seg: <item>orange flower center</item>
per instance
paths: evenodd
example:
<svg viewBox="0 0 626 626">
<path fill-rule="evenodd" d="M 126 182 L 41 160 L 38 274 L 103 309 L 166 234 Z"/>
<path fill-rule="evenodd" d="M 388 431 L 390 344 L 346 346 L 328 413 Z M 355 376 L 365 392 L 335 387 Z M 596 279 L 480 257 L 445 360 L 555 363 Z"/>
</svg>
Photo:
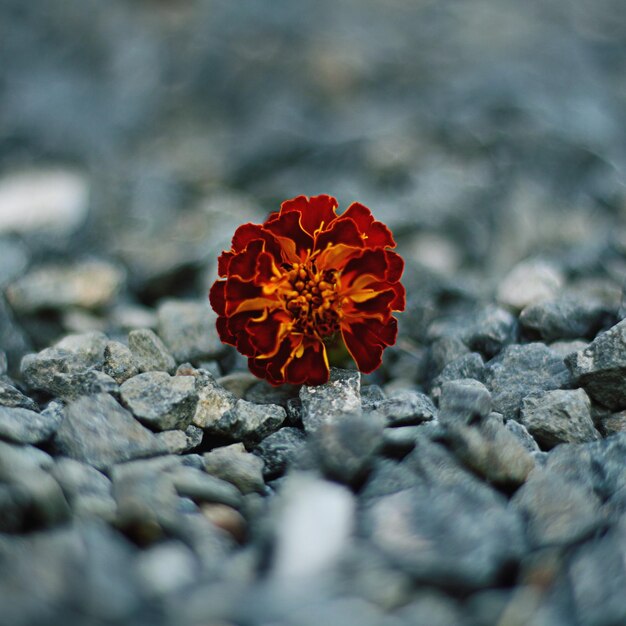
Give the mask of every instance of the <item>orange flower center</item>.
<svg viewBox="0 0 626 626">
<path fill-rule="evenodd" d="M 336 270 L 330 269 L 318 271 L 314 262 L 283 266 L 286 272 L 281 294 L 284 306 L 295 318 L 294 330 L 306 334 L 327 337 L 339 331 L 340 311 L 338 293 L 338 274 Z"/>
</svg>

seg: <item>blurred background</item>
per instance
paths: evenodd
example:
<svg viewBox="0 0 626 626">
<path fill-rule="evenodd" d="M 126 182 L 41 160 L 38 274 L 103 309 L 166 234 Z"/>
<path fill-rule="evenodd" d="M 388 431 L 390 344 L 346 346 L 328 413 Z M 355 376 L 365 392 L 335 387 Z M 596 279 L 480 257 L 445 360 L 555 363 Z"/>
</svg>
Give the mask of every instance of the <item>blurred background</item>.
<svg viewBox="0 0 626 626">
<path fill-rule="evenodd" d="M 0 300 L 0 339 L 13 363 L 29 346 L 40 347 L 65 332 L 151 324 L 149 309 L 166 296 L 204 298 L 215 272 L 215 258 L 240 222 L 260 221 L 284 199 L 300 194 L 328 193 L 337 197 L 342 208 L 360 200 L 393 228 L 408 263 L 406 279 L 414 315 L 406 334 L 417 342 L 441 305 L 491 297 L 496 284 L 518 261 L 533 256 L 558 258 L 559 268 L 571 277 L 595 271 L 621 286 L 625 275 L 626 221 L 626 6 L 622 0 L 526 0 L 345 0 L 287 1 L 169 0 L 0 0 L 0 289 L 37 270 L 34 278 Z M 61 294 L 69 283 L 80 285 L 79 295 Z M 54 270 L 59 263 L 72 266 L 70 275 Z M 96 291 L 85 296 L 84 284 Z"/>
</svg>

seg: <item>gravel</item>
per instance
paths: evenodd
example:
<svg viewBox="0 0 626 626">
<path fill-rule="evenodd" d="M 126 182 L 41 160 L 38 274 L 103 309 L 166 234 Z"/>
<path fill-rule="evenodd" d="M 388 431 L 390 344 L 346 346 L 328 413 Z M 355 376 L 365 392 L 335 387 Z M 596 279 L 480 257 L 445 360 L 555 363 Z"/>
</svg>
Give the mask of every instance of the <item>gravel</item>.
<svg viewBox="0 0 626 626">
<path fill-rule="evenodd" d="M 159 371 L 163 371 L 173 373 L 176 367 L 176 361 L 159 337 L 151 329 L 138 329 L 130 332 L 128 336 L 128 342 L 129 348 L 136 362 L 140 372 Z"/>
</svg>

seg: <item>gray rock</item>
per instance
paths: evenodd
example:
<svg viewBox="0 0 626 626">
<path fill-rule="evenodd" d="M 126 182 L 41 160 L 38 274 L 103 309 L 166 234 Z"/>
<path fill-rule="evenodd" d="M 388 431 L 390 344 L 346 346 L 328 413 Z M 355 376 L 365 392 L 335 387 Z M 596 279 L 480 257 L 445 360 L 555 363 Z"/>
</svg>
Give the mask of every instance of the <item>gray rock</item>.
<svg viewBox="0 0 626 626">
<path fill-rule="evenodd" d="M 408 572 L 416 581 L 460 589 L 474 589 L 496 583 L 523 554 L 524 546 L 521 521 L 514 511 L 507 508 L 505 501 L 495 497 L 483 498 L 479 493 L 460 485 L 443 488 L 432 486 L 418 486 L 376 499 L 366 510 L 364 522 L 367 536 L 397 566 Z"/>
<path fill-rule="evenodd" d="M 21 444 L 38 444 L 50 439 L 61 423 L 62 416 L 52 410 L 39 413 L 28 409 L 20 408 L 12 408 L 0 406 L 0 437 Z"/>
<path fill-rule="evenodd" d="M 396 614 L 403 619 L 407 626 L 417 626 L 428 624 L 428 626 L 458 626 L 464 623 L 463 616 L 466 612 L 458 606 L 456 602 L 444 594 L 436 591 L 425 591 L 418 594 L 410 603 L 396 611 Z"/>
<path fill-rule="evenodd" d="M 278 386 L 273 386 L 266 381 L 256 379 L 254 383 L 245 389 L 243 397 L 247 401 L 259 404 L 276 404 L 287 408 L 288 403 L 293 400 L 299 400 L 300 385 L 283 384 Z M 234 379 L 233 381 L 232 377 L 229 382 L 232 391 Z M 217 381 L 221 383 L 223 379 L 228 377 L 222 377 Z"/>
<path fill-rule="evenodd" d="M 246 395 L 247 391 L 259 383 L 259 379 L 250 372 L 246 371 L 234 371 L 224 376 L 217 376 L 217 383 L 232 394 L 238 399 L 246 399 Z"/>
<path fill-rule="evenodd" d="M 569 566 L 568 575 L 571 585 L 576 614 L 582 624 L 594 626 L 606 626 L 626 623 L 626 603 L 622 592 L 626 587 L 626 541 L 615 530 L 598 539 L 585 544 L 577 550 Z"/>
<path fill-rule="evenodd" d="M 528 431 L 524 425 L 514 420 L 510 420 L 505 424 L 505 428 L 515 436 L 528 452 L 534 453 L 540 451 L 538 444 Z"/>
<path fill-rule="evenodd" d="M 0 292 L 0 345 L 7 361 L 6 371 L 14 372 L 18 369 L 16 366 L 24 355 L 32 349 L 30 341 L 22 327 L 16 321 L 14 315 L 3 296 Z"/>
<path fill-rule="evenodd" d="M 76 307 L 91 310 L 96 310 L 108 306 L 113 302 L 125 281 L 125 274 L 120 268 L 105 261 L 87 261 L 70 266 L 49 265 L 34 269 L 10 285 L 6 291 L 8 300 L 15 311 L 22 314 L 29 314 L 48 309 L 61 310 Z"/>
<path fill-rule="evenodd" d="M 184 429 L 190 424 L 195 412 L 198 399 L 195 387 L 195 378 L 191 376 L 170 376 L 167 372 L 155 371 L 150 371 L 138 375 L 128 380 L 121 385 L 120 392 L 123 403 L 129 408 L 138 419 L 155 430 Z"/>
<path fill-rule="evenodd" d="M 0 240 L 0 290 L 2 290 L 9 284 L 21 275 L 27 268 L 29 261 L 29 256 L 27 248 L 23 243 L 16 239 L 2 237 Z"/>
<path fill-rule="evenodd" d="M 621 412 L 610 414 L 602 418 L 599 422 L 598 427 L 601 433 L 606 437 L 617 434 L 622 432 L 626 432 L 626 411 L 621 411 Z"/>
<path fill-rule="evenodd" d="M 207 473 L 233 484 L 244 494 L 256 492 L 264 493 L 266 488 L 263 477 L 263 460 L 259 457 L 247 452 L 243 444 L 239 443 L 215 449 L 204 454 L 204 468 Z"/>
<path fill-rule="evenodd" d="M 437 414 L 437 410 L 432 401 L 429 397 L 422 393 L 416 391 L 400 389 L 389 392 L 388 396 L 373 404 L 375 411 L 384 417 L 388 424 L 392 426 L 414 425 L 429 421 L 435 418 Z"/>
<path fill-rule="evenodd" d="M 474 351 L 463 355 L 446 365 L 439 375 L 432 381 L 430 392 L 432 397 L 436 400 L 440 397 L 443 385 L 447 382 L 462 379 L 474 379 L 482 382 L 485 377 L 485 365 L 482 356 Z"/>
<path fill-rule="evenodd" d="M 439 401 L 439 418 L 442 423 L 457 422 L 468 424 L 479 421 L 491 413 L 492 399 L 488 389 L 481 382 L 471 379 L 460 379 L 453 381 L 449 381 L 444 383 Z"/>
<path fill-rule="evenodd" d="M 335 415 L 333 420 L 320 425 L 311 435 L 311 447 L 320 466 L 326 475 L 348 485 L 355 484 L 364 478 L 371 465 L 375 454 L 383 445 L 383 427 L 385 420 L 382 416 L 374 412 L 366 415 L 358 414 Z"/>
<path fill-rule="evenodd" d="M 172 479 L 174 487 L 179 495 L 190 498 L 196 502 L 208 502 L 224 504 L 234 508 L 240 508 L 242 505 L 241 495 L 238 489 L 230 482 L 205 473 L 194 468 L 185 467 L 175 470 L 172 474 Z"/>
<path fill-rule="evenodd" d="M 117 383 L 109 376 L 100 371 L 104 360 L 104 349 L 107 342 L 106 336 L 101 333 L 94 332 L 81 335 L 70 335 L 53 346 L 35 354 L 26 355 L 21 361 L 21 373 L 25 381 L 31 388 L 42 390 L 64 399 L 74 399 L 80 396 L 104 392 L 116 392 L 118 388 Z"/>
<path fill-rule="evenodd" d="M 570 378 L 561 358 L 543 344 L 539 343 L 509 346 L 499 355 L 487 364 L 485 383 L 491 392 L 494 410 L 502 413 L 506 421 L 517 418 L 523 398 L 534 392 L 557 389 L 566 384 Z"/>
<path fill-rule="evenodd" d="M 190 548 L 180 541 L 168 541 L 148 548 L 138 555 L 135 565 L 141 587 L 150 597 L 161 597 L 181 591 L 195 582 L 199 574 L 199 565 L 196 558 Z"/>
<path fill-rule="evenodd" d="M 567 358 L 566 363 L 578 383 L 583 386 L 592 398 L 601 404 L 613 410 L 618 410 L 626 408 L 626 386 L 623 382 L 626 378 L 626 320 L 623 320 L 607 331 L 597 336 L 587 348 Z"/>
<path fill-rule="evenodd" d="M 361 391 L 361 407 L 364 412 L 376 410 L 380 402 L 386 398 L 386 395 L 380 386 L 375 384 L 362 386 Z"/>
<path fill-rule="evenodd" d="M 181 374 L 194 376 L 196 380 L 196 389 L 198 396 L 198 401 L 195 413 L 192 421 L 194 425 L 205 430 L 210 433 L 219 432 L 218 424 L 225 413 L 234 408 L 237 400 L 234 395 L 222 387 L 209 372 L 202 370 L 196 370 L 192 368 L 187 369 L 179 368 L 178 373 Z"/>
<path fill-rule="evenodd" d="M 556 472 L 536 469 L 530 475 L 527 481 L 513 496 L 512 504 L 526 518 L 528 536 L 533 546 L 540 547 L 566 545 L 576 542 L 586 537 L 599 527 L 603 520 L 600 510 L 600 501 L 593 491 L 566 479 Z"/>
<path fill-rule="evenodd" d="M 297 428 L 289 427 L 284 427 L 264 438 L 254 449 L 254 454 L 259 456 L 263 461 L 263 475 L 266 480 L 271 480 L 283 474 L 289 465 L 301 456 L 306 446 L 306 437 L 303 431 Z"/>
<path fill-rule="evenodd" d="M 50 473 L 60 485 L 66 498 L 70 505 L 74 514 L 80 517 L 100 517 L 110 522 L 115 518 L 116 505 L 112 495 L 112 485 L 110 480 L 103 474 L 89 465 L 70 458 L 60 457 L 51 468 Z"/>
<path fill-rule="evenodd" d="M 191 450 L 197 447 L 202 443 L 203 435 L 203 430 L 191 424 L 184 430 L 167 430 L 157 434 L 157 438 L 168 454 L 182 454 Z"/>
<path fill-rule="evenodd" d="M 446 366 L 469 352 L 469 348 L 459 337 L 451 336 L 444 336 L 433 341 L 430 347 L 430 360 L 432 365 L 433 371 L 437 374 L 441 373 Z"/>
<path fill-rule="evenodd" d="M 461 422 L 444 423 L 446 436 L 457 457 L 468 467 L 491 483 L 504 487 L 518 486 L 524 482 L 535 466 L 535 462 L 531 454 L 513 433 L 504 426 L 501 415 L 494 413 L 475 426 L 468 426 Z"/>
<path fill-rule="evenodd" d="M 530 259 L 517 264 L 498 285 L 497 298 L 500 303 L 514 310 L 519 311 L 530 305 L 553 297 L 561 288 L 565 282 L 563 274 L 554 264 L 540 259 Z"/>
<path fill-rule="evenodd" d="M 176 362 L 159 337 L 151 329 L 139 329 L 130 331 L 128 338 L 129 349 L 134 357 L 140 372 L 159 371 L 164 371 L 169 373 L 173 373 L 176 367 Z"/>
<path fill-rule="evenodd" d="M 237 400 L 235 406 L 224 413 L 216 424 L 210 429 L 205 428 L 205 432 L 210 432 L 231 438 L 236 441 L 242 441 L 250 443 L 259 441 L 280 428 L 286 418 L 286 413 L 284 408 L 277 405 L 258 405 L 242 400 Z"/>
<path fill-rule="evenodd" d="M 360 372 L 356 371 L 331 368 L 329 383 L 317 386 L 302 386 L 300 393 L 300 399 L 302 403 L 302 419 L 305 430 L 309 433 L 313 432 L 323 424 L 331 421 L 335 413 L 352 413 L 357 412 L 361 409 L 360 388 Z"/>
<path fill-rule="evenodd" d="M 206 359 L 212 359 L 223 353 L 225 348 L 218 336 L 215 325 L 217 317 L 207 302 L 199 302 L 172 300 L 168 300 L 159 305 L 157 312 L 158 324 L 158 333 L 175 358 L 178 362 L 195 361 Z"/>
<path fill-rule="evenodd" d="M 597 332 L 614 322 L 616 315 L 615 307 L 601 300 L 571 295 L 565 295 L 556 299 L 547 300 L 530 305 L 523 309 L 519 317 L 522 327 L 536 334 L 545 341 L 552 341 L 560 339 L 593 338 Z"/>
<path fill-rule="evenodd" d="M 299 579 L 305 579 L 324 574 L 331 570 L 348 546 L 353 527 L 355 514 L 355 503 L 352 493 L 346 488 L 305 473 L 295 473 L 286 478 L 277 507 L 275 530 L 276 543 L 274 560 L 271 575 L 274 579 L 283 583 Z"/>
<path fill-rule="evenodd" d="M 114 464 L 133 459 L 161 454 L 163 449 L 155 435 L 136 421 L 130 413 L 117 403 L 115 399 L 106 394 L 99 394 L 94 396 L 84 397 L 73 402 L 66 408 L 65 417 L 56 434 L 55 443 L 59 451 L 64 455 L 89 464 L 99 469 L 105 469 Z"/>
<path fill-rule="evenodd" d="M 585 391 L 581 389 L 575 390 L 555 390 L 528 395 L 523 400 L 519 419 L 537 441 L 545 448 L 550 448 L 561 443 L 582 443 L 598 439 L 600 435 L 594 426 L 591 416 L 591 403 Z"/>
<path fill-rule="evenodd" d="M 7 358 L 6 353 L 2 350 L 0 350 L 0 376 L 3 376 L 7 374 L 8 369 Z"/>
<path fill-rule="evenodd" d="M 16 446 L 0 441 L 0 500 L 2 511 L 0 518 L 0 532 L 17 532 L 49 527 L 65 521 L 69 516 L 70 510 L 62 491 L 58 484 L 47 471 L 52 464 L 49 455 L 29 446 Z"/>
<path fill-rule="evenodd" d="M 588 341 L 578 340 L 563 340 L 561 341 L 557 341 L 550 343 L 549 348 L 559 356 L 564 359 L 571 354 L 585 349 L 588 345 Z"/>
<path fill-rule="evenodd" d="M 103 372 L 111 377 L 120 385 L 126 381 L 139 373 L 139 367 L 132 353 L 128 347 L 121 343 L 116 341 L 111 341 L 106 344 L 104 352 Z"/>
<path fill-rule="evenodd" d="M 28 409 L 32 411 L 38 411 L 38 406 L 33 400 L 26 396 L 14 386 L 0 379 L 0 406 L 15 408 L 21 408 Z"/>
</svg>

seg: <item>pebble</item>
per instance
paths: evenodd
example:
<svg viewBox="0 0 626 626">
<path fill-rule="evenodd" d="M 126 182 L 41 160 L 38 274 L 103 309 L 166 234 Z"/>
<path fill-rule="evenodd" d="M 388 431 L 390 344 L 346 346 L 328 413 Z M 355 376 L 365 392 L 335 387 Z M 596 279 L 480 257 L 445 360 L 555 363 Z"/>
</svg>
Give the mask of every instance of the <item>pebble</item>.
<svg viewBox="0 0 626 626">
<path fill-rule="evenodd" d="M 179 495 L 190 498 L 196 502 L 207 502 L 224 504 L 237 509 L 241 507 L 242 503 L 241 495 L 238 489 L 230 482 L 205 473 L 194 468 L 187 467 L 178 469 L 172 473 L 172 479 L 174 487 Z"/>
<path fill-rule="evenodd" d="M 547 300 L 527 306 L 522 311 L 519 318 L 522 327 L 526 330 L 537 335 L 544 341 L 553 341 L 561 339 L 593 338 L 599 331 L 611 325 L 615 320 L 616 312 L 614 307 L 599 299 L 587 298 L 583 296 L 565 295 L 555 299 Z"/>
<path fill-rule="evenodd" d="M 263 460 L 259 457 L 247 452 L 242 443 L 236 443 L 228 446 L 217 448 L 203 455 L 204 468 L 207 473 L 233 484 L 244 494 L 257 492 L 264 493 L 266 488 L 263 476 Z"/>
<path fill-rule="evenodd" d="M 115 300 L 125 281 L 125 273 L 117 266 L 104 261 L 90 260 L 70 266 L 48 265 L 33 269 L 11 284 L 6 291 L 7 297 L 13 309 L 19 314 L 31 314 L 46 310 L 63 310 L 75 307 L 90 310 L 99 310 L 109 305 Z"/>
<path fill-rule="evenodd" d="M 490 392 L 481 382 L 471 379 L 461 379 L 445 382 L 443 385 L 439 402 L 439 419 L 444 424 L 455 422 L 468 424 L 479 422 L 490 414 L 492 407 L 492 400 Z"/>
<path fill-rule="evenodd" d="M 414 425 L 429 421 L 435 418 L 437 414 L 437 410 L 431 399 L 426 395 L 416 391 L 399 389 L 389 393 L 387 397 L 384 397 L 373 404 L 373 409 L 379 414 L 384 417 L 388 425 L 393 426 L 399 426 Z"/>
<path fill-rule="evenodd" d="M 128 347 L 120 342 L 114 341 L 109 341 L 105 347 L 104 353 L 103 372 L 111 377 L 120 385 L 129 379 L 139 374 L 139 366 L 133 354 Z"/>
<path fill-rule="evenodd" d="M 7 373 L 8 369 L 8 365 L 6 353 L 2 350 L 0 350 L 0 376 L 5 376 Z"/>
<path fill-rule="evenodd" d="M 283 407 L 276 405 L 258 405 L 242 400 L 237 400 L 234 406 L 224 412 L 218 422 L 212 425 L 209 430 L 206 426 L 204 431 L 228 437 L 236 441 L 242 441 L 246 443 L 258 442 L 281 427 L 286 418 L 286 413 Z"/>
<path fill-rule="evenodd" d="M 122 384 L 120 388 L 120 394 L 123 402 L 141 422 L 153 429 L 159 431 L 175 429 L 184 430 L 191 422 L 195 413 L 198 397 L 195 386 L 195 378 L 191 376 L 170 376 L 167 372 L 157 371 L 149 371 L 131 378 Z"/>
<path fill-rule="evenodd" d="M 481 355 L 475 352 L 469 352 L 448 363 L 441 372 L 432 382 L 430 392 L 432 397 L 437 400 L 441 396 L 442 386 L 447 382 L 462 379 L 474 379 L 478 381 L 484 381 L 485 375 L 485 364 Z"/>
<path fill-rule="evenodd" d="M 516 311 L 520 311 L 529 305 L 549 299 L 556 295 L 565 283 L 564 275 L 556 265 L 541 259 L 528 259 L 515 266 L 504 278 L 497 287 L 497 298 L 500 303 Z"/>
<path fill-rule="evenodd" d="M 283 427 L 266 437 L 255 447 L 253 452 L 263 460 L 263 475 L 266 480 L 272 480 L 282 475 L 290 465 L 300 458 L 306 447 L 306 436 L 301 429 L 292 427 Z"/>
<path fill-rule="evenodd" d="M 0 437 L 21 444 L 40 444 L 50 439 L 57 429 L 63 417 L 54 411 L 44 411 L 40 413 L 29 409 L 21 408 L 12 408 L 0 406 Z"/>
<path fill-rule="evenodd" d="M 520 407 L 524 398 L 534 392 L 556 389 L 560 388 L 569 382 L 570 378 L 562 359 L 542 343 L 532 343 L 528 344 L 507 346 L 502 353 L 487 363 L 485 379 L 485 383 L 492 395 L 494 410 L 501 413 L 507 421 L 518 417 Z"/>
<path fill-rule="evenodd" d="M 360 411 L 361 407 L 360 388 L 360 373 L 356 371 L 331 368 L 330 378 L 327 383 L 317 386 L 302 386 L 300 393 L 300 399 L 302 403 L 302 422 L 307 433 L 312 433 L 323 424 L 333 420 L 333 414 L 348 414 Z"/>
<path fill-rule="evenodd" d="M 602 418 L 599 423 L 599 429 L 602 434 L 607 437 L 616 434 L 623 432 L 626 432 L 626 411 L 622 411 L 616 413 L 610 414 Z"/>
<path fill-rule="evenodd" d="M 181 591 L 192 585 L 198 575 L 199 564 L 191 549 L 179 541 L 172 540 L 152 546 L 139 554 L 135 566 L 138 576 L 140 586 L 147 595 L 158 598 Z"/>
<path fill-rule="evenodd" d="M 140 372 L 161 371 L 173 373 L 176 368 L 176 362 L 160 338 L 151 329 L 137 329 L 130 332 L 128 336 L 128 345 Z"/>
<path fill-rule="evenodd" d="M 594 425 L 591 415 L 591 404 L 589 398 L 583 389 L 575 390 L 555 390 L 528 395 L 524 398 L 520 412 L 519 420 L 543 448 L 551 448 L 562 443 L 582 443 L 599 439 L 600 436 Z"/>
<path fill-rule="evenodd" d="M 225 346 L 221 343 L 215 327 L 217 316 L 211 308 L 208 302 L 199 302 L 176 300 L 167 300 L 160 304 L 157 310 L 157 321 L 158 333 L 178 363 L 188 361 L 195 362 L 205 359 L 213 359 L 224 353 Z"/>
<path fill-rule="evenodd" d="M 587 348 L 566 358 L 566 363 L 576 381 L 582 386 L 593 399 L 612 410 L 626 409 L 626 386 L 624 382 L 626 378 L 626 320 L 623 320 L 610 329 L 596 337 Z"/>
<path fill-rule="evenodd" d="M 0 290 L 2 290 L 24 273 L 29 263 L 29 255 L 28 250 L 24 244 L 17 239 L 11 238 L 0 237 Z"/>
<path fill-rule="evenodd" d="M 160 443 L 167 453 L 172 454 L 182 454 L 196 448 L 202 443 L 203 437 L 203 430 L 191 424 L 184 430 L 167 430 L 156 434 Z"/>
<path fill-rule="evenodd" d="M 0 379 L 0 406 L 7 407 L 28 409 L 32 411 L 39 411 L 37 404 L 32 399 L 25 395 L 19 390 L 11 384 Z"/>
<path fill-rule="evenodd" d="M 162 447 L 154 434 L 135 420 L 130 412 L 126 410 L 109 394 L 98 394 L 80 398 L 68 405 L 65 411 L 65 417 L 56 433 L 54 443 L 61 454 L 93 466 L 97 469 L 106 469 L 117 463 L 143 457 L 154 456 L 162 453 Z"/>
</svg>

